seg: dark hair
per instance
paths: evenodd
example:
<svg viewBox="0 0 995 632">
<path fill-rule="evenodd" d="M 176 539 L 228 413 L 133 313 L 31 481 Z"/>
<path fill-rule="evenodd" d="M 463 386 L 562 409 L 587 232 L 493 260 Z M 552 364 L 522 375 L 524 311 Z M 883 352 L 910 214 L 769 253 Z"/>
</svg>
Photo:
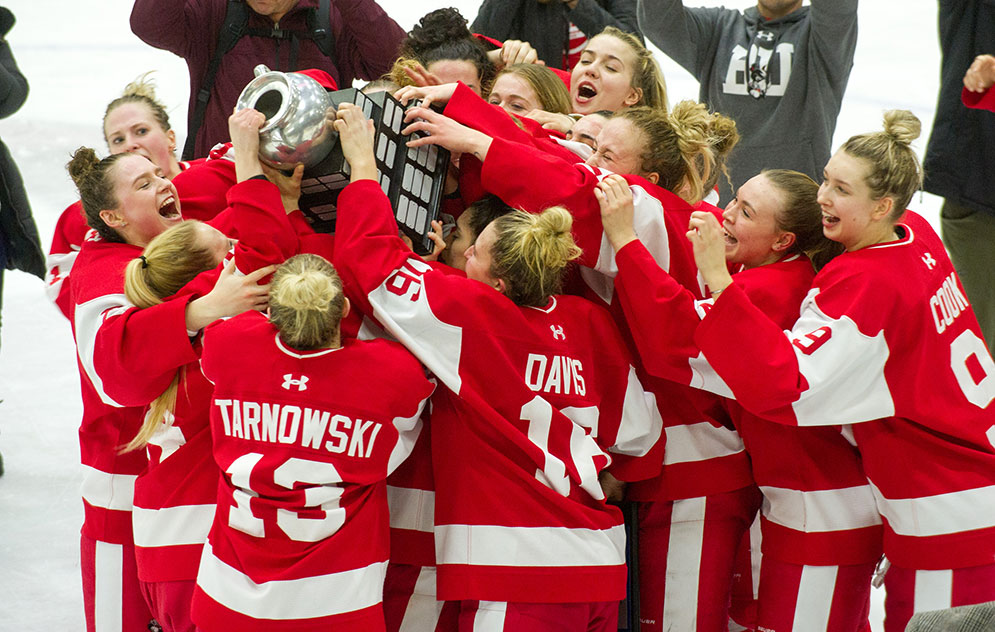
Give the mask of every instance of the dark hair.
<svg viewBox="0 0 995 632">
<path fill-rule="evenodd" d="M 426 68 L 433 62 L 447 60 L 457 60 L 468 61 L 474 65 L 480 77 L 482 92 L 492 82 L 495 71 L 494 67 L 488 58 L 484 47 L 470 31 L 467 26 L 467 20 L 454 8 L 443 8 L 431 12 L 422 17 L 418 24 L 414 26 L 402 43 L 399 53 L 401 60 L 408 59 L 417 61 Z M 401 77 L 394 77 L 395 81 Z"/>
<path fill-rule="evenodd" d="M 115 230 L 106 224 L 100 216 L 102 210 L 116 209 L 119 203 L 114 193 L 114 184 L 110 174 L 111 167 L 120 159 L 131 154 L 122 153 L 110 155 L 102 159 L 98 158 L 94 150 L 86 147 L 80 147 L 73 153 L 72 158 L 66 167 L 78 190 L 88 225 L 97 231 L 104 240 L 111 242 L 124 243 L 124 238 Z"/>
<path fill-rule="evenodd" d="M 469 227 L 473 234 L 475 240 L 492 221 L 514 210 L 499 198 L 493 195 L 487 195 L 469 206 L 464 212 L 469 213 Z"/>
<path fill-rule="evenodd" d="M 804 253 L 810 260 L 817 271 L 846 249 L 843 245 L 825 237 L 821 223 L 822 211 L 817 199 L 819 186 L 814 180 L 805 174 L 796 171 L 776 169 L 762 171 L 760 175 L 764 176 L 782 195 L 782 207 L 775 215 L 775 225 L 778 230 L 793 233 L 796 239 L 790 251 Z"/>
</svg>

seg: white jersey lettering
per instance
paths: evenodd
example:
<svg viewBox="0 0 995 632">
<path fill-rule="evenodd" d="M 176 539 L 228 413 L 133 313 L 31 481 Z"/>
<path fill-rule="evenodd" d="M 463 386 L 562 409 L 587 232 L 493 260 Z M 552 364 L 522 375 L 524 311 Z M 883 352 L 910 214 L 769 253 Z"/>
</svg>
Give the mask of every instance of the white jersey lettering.
<svg viewBox="0 0 995 632">
<path fill-rule="evenodd" d="M 532 391 L 562 394 L 569 394 L 574 393 L 581 396 L 586 395 L 586 385 L 582 375 L 583 365 L 579 360 L 565 356 L 547 356 L 529 353 L 524 374 L 525 382 Z"/>
</svg>

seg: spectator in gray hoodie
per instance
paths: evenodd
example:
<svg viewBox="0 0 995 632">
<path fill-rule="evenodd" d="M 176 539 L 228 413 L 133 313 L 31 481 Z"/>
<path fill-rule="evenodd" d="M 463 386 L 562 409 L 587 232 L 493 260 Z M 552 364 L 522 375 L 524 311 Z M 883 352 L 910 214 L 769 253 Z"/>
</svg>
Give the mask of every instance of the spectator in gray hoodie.
<svg viewBox="0 0 995 632">
<path fill-rule="evenodd" d="M 735 120 L 742 139 L 728 160 L 734 187 L 738 187 L 763 168 L 799 170 L 820 182 L 823 168 L 830 156 L 832 138 L 853 60 L 857 36 L 857 0 L 811 0 L 811 6 L 802 7 L 802 0 L 758 0 L 757 5 L 744 11 L 722 8 L 686 8 L 680 0 L 638 0 L 637 12 L 641 31 L 655 45 L 700 81 L 699 101 Z M 733 197 L 728 183 L 720 180 L 720 196 L 723 204 Z"/>
</svg>

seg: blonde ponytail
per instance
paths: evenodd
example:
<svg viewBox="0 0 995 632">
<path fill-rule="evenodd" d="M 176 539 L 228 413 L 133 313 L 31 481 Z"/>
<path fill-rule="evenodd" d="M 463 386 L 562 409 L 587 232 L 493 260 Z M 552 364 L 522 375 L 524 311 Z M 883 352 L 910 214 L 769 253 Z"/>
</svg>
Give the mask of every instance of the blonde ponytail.
<svg viewBox="0 0 995 632">
<path fill-rule="evenodd" d="M 146 308 L 160 303 L 177 292 L 201 272 L 214 268 L 217 264 L 212 253 L 200 245 L 196 238 L 200 221 L 189 220 L 171 228 L 157 236 L 147 245 L 141 256 L 129 262 L 125 271 L 125 295 L 128 301 L 139 308 Z M 125 446 L 124 452 L 143 448 L 160 429 L 166 429 L 171 425 L 175 408 L 178 387 L 184 368 L 180 367 L 167 389 L 151 403 L 142 425 L 135 437 Z"/>
</svg>

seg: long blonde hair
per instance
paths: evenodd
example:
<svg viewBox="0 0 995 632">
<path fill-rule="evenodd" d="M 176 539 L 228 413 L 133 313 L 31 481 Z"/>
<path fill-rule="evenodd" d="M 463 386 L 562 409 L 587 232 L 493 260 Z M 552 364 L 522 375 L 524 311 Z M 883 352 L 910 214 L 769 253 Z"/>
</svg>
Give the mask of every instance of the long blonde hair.
<svg viewBox="0 0 995 632">
<path fill-rule="evenodd" d="M 499 71 L 495 77 L 495 83 L 500 76 L 506 74 L 513 74 L 519 77 L 533 89 L 539 101 L 539 109 L 549 112 L 564 114 L 572 113 L 572 108 L 569 91 L 563 81 L 551 70 L 544 66 L 536 64 L 514 64 Z"/>
<path fill-rule="evenodd" d="M 146 308 L 162 303 L 164 299 L 173 295 L 200 273 L 215 267 L 214 255 L 200 244 L 196 238 L 199 222 L 195 220 L 188 220 L 168 229 L 150 241 L 140 257 L 129 262 L 125 270 L 125 295 L 128 301 L 140 308 Z M 172 423 L 179 387 L 185 367 L 180 367 L 170 384 L 150 405 L 142 425 L 135 437 L 125 446 L 124 451 L 130 451 L 144 447 L 158 431 L 167 429 Z"/>
<path fill-rule="evenodd" d="M 270 321 L 279 331 L 281 340 L 296 350 L 309 350 L 339 346 L 339 326 L 345 310 L 345 297 L 339 276 L 333 265 L 320 256 L 312 254 L 301 254 L 290 258 L 279 267 L 273 277 L 270 294 Z"/>
<path fill-rule="evenodd" d="M 496 236 L 492 251 L 491 275 L 506 281 L 505 295 L 521 306 L 544 307 L 551 295 L 560 293 L 563 274 L 568 263 L 581 255 L 581 250 L 575 243 L 571 232 L 573 217 L 566 208 L 558 206 L 548 208 L 538 215 L 530 214 L 520 210 L 515 210 L 493 220 Z"/>
</svg>

